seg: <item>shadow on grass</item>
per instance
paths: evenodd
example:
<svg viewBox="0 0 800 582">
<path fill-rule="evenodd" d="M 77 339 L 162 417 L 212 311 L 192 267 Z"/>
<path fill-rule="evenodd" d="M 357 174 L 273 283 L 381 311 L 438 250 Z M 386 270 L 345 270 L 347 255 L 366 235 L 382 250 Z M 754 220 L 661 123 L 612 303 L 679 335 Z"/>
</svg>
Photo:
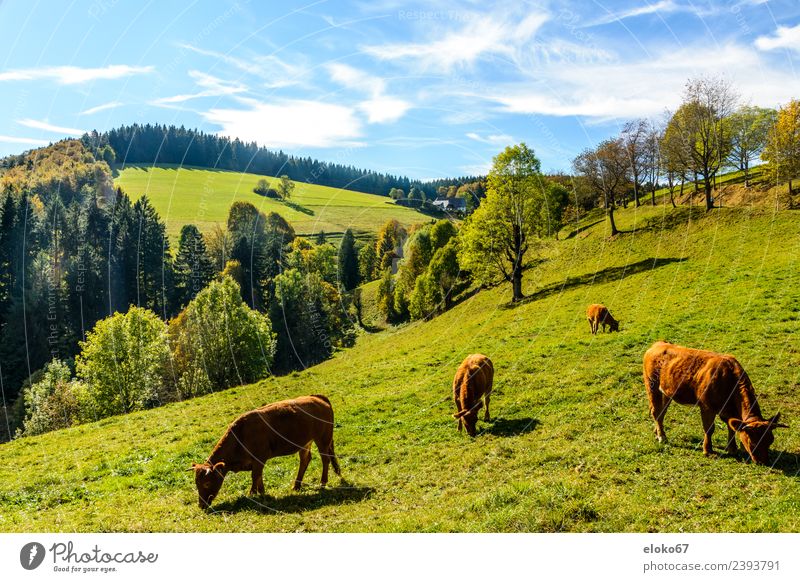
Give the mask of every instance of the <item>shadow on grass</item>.
<svg viewBox="0 0 800 582">
<path fill-rule="evenodd" d="M 311 209 L 303 206 L 297 203 L 286 200 L 283 200 L 284 204 L 290 208 L 294 210 L 311 216 L 315 215 L 315 212 Z"/>
<path fill-rule="evenodd" d="M 616 281 L 642 272 L 649 271 L 672 264 L 685 262 L 689 259 L 685 257 L 679 258 L 673 257 L 669 258 L 648 258 L 624 266 L 610 267 L 593 273 L 589 273 L 575 277 L 568 277 L 563 281 L 546 286 L 517 302 L 506 305 L 505 308 L 512 308 L 553 295 L 574 287 Z"/>
<path fill-rule="evenodd" d="M 770 464 L 771 468 L 781 471 L 787 476 L 798 478 L 800 478 L 800 455 L 786 451 L 772 451 L 770 454 Z"/>
<path fill-rule="evenodd" d="M 800 455 L 787 451 L 783 451 L 771 450 L 769 454 L 769 462 L 763 467 L 781 471 L 785 475 L 791 477 L 800 478 Z M 737 452 L 733 455 L 727 453 L 724 448 L 720 448 L 715 442 L 713 457 L 721 459 L 729 459 L 743 463 L 754 464 L 750 456 L 738 442 L 737 445 Z M 692 451 L 698 454 L 702 455 L 702 438 L 692 437 L 690 440 L 691 444 L 671 442 L 666 446 L 674 448 Z"/>
<path fill-rule="evenodd" d="M 504 437 L 511 437 L 529 433 L 536 429 L 541 423 L 538 419 L 527 417 L 522 418 L 517 418 L 513 419 L 499 418 L 493 421 L 480 432 Z"/>
<path fill-rule="evenodd" d="M 243 511 L 253 511 L 264 514 L 287 513 L 301 513 L 326 506 L 360 502 L 368 499 L 375 489 L 371 487 L 364 487 L 352 485 L 343 482 L 339 486 L 316 490 L 311 493 L 301 493 L 293 492 L 287 495 L 276 497 L 269 495 L 252 497 L 241 496 L 234 500 L 213 505 L 210 513 L 226 515 Z"/>
<path fill-rule="evenodd" d="M 589 224 L 577 228 L 566 235 L 565 240 L 573 238 L 582 232 L 583 232 L 596 225 L 600 224 L 605 221 L 605 218 L 598 220 Z"/>
</svg>

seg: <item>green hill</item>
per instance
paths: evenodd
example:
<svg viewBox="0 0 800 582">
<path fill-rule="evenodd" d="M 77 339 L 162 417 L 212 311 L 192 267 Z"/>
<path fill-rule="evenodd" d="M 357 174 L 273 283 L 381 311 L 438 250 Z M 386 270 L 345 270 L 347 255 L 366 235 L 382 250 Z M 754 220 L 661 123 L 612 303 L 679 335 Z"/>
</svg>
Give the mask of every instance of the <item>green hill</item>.
<svg viewBox="0 0 800 582">
<path fill-rule="evenodd" d="M 525 273 L 527 301 L 511 307 L 506 285 L 477 293 L 438 318 L 360 336 L 356 346 L 307 371 L 152 410 L 0 445 L 0 531 L 504 531 L 800 531 L 800 404 L 797 397 L 800 363 L 796 332 L 800 315 L 798 215 L 761 209 L 725 208 L 708 213 L 695 209 L 643 208 L 618 212 L 619 226 L 628 231 L 610 240 L 601 214 L 593 214 L 542 249 L 543 262 Z M 674 405 L 665 419 L 670 446 L 656 443 L 641 377 L 641 354 L 658 339 L 735 354 L 750 374 L 765 415 L 781 411 L 791 429 L 777 430 L 770 469 L 724 455 L 706 459 L 701 452 L 702 425 L 697 409 Z M 334 477 L 328 490 L 316 489 L 321 467 L 316 450 L 302 493 L 289 491 L 298 458 L 271 459 L 263 475 L 269 497 L 248 499 L 249 474 L 229 475 L 210 514 L 199 511 L 190 463 L 204 460 L 230 421 L 241 412 L 281 398 L 314 393 L 328 394 L 336 410 L 336 447 L 347 484 Z M 477 351 L 492 357 L 496 371 L 492 422 L 479 424 L 475 440 L 456 430 L 450 397 L 452 377 L 462 358 Z M 584 312 L 592 302 L 604 302 L 622 323 L 622 333 L 591 336 Z M 726 433 L 718 420 L 715 448 L 722 452 Z"/>
<path fill-rule="evenodd" d="M 298 234 L 309 235 L 322 231 L 340 235 L 349 227 L 359 234 L 375 232 L 389 219 L 394 218 L 406 226 L 427 221 L 427 216 L 412 209 L 396 205 L 392 200 L 386 197 L 301 182 L 297 182 L 289 204 L 253 193 L 253 189 L 260 179 L 266 179 L 272 184 L 277 182 L 276 178 L 260 175 L 189 167 L 165 166 L 128 166 L 117 174 L 113 184 L 123 188 L 134 201 L 146 193 L 165 222 L 171 237 L 176 237 L 184 224 L 192 223 L 206 233 L 217 223 L 224 226 L 230 205 L 236 201 L 249 201 L 264 212 L 277 212 L 293 225 Z"/>
</svg>

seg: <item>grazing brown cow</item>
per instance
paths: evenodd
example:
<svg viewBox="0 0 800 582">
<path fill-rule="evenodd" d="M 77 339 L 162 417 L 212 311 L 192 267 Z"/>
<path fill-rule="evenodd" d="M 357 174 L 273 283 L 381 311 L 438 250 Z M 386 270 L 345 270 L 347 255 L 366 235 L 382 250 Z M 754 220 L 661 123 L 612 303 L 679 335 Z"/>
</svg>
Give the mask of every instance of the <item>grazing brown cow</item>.
<svg viewBox="0 0 800 582">
<path fill-rule="evenodd" d="M 775 428 L 787 426 L 779 423 L 780 413 L 768 420 L 763 419 L 752 384 L 746 372 L 733 356 L 687 348 L 660 341 L 652 345 L 644 355 L 644 381 L 650 403 L 650 411 L 655 423 L 656 436 L 660 442 L 667 442 L 662 422 L 670 402 L 699 406 L 705 434 L 703 444 L 704 454 L 709 455 L 713 453 L 711 437 L 714 431 L 714 419 L 717 414 L 728 427 L 727 453 L 734 454 L 738 451 L 734 434 L 739 435 L 742 444 L 755 463 L 764 464 L 768 463 L 768 450 L 774 439 L 772 432 Z"/>
<path fill-rule="evenodd" d="M 604 334 L 606 330 L 606 325 L 608 325 L 611 332 L 619 332 L 619 322 L 613 318 L 607 308 L 601 304 L 592 304 L 587 309 L 586 315 L 590 325 L 591 333 L 596 334 L 601 324 L 603 327 Z"/>
<path fill-rule="evenodd" d="M 322 458 L 323 468 L 321 482 L 323 487 L 327 484 L 329 463 L 338 476 L 342 474 L 334 451 L 333 434 L 333 409 L 327 397 L 320 395 L 313 395 L 273 403 L 243 414 L 232 423 L 217 444 L 206 462 L 192 465 L 198 490 L 200 508 L 208 508 L 220 489 L 226 474 L 230 472 L 252 471 L 252 484 L 249 495 L 264 494 L 263 469 L 265 462 L 270 458 L 289 455 L 299 451 L 300 463 L 298 473 L 294 483 L 294 490 L 300 489 L 303 477 L 311 458 L 311 443 L 315 442 Z"/>
<path fill-rule="evenodd" d="M 485 401 L 486 408 L 483 421 L 490 421 L 489 406 L 493 381 L 493 364 L 487 356 L 480 354 L 474 354 L 467 357 L 458 368 L 453 383 L 453 395 L 457 410 L 457 414 L 452 415 L 458 420 L 458 430 L 462 431 L 462 422 L 470 436 L 475 436 L 478 411 Z"/>
</svg>

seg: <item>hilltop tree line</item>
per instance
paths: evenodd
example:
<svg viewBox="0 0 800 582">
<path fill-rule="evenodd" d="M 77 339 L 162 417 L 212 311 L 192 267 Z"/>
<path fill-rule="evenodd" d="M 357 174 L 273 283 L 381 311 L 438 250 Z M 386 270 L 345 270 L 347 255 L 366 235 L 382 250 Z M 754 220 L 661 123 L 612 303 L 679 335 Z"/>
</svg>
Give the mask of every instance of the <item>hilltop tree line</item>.
<svg viewBox="0 0 800 582">
<path fill-rule="evenodd" d="M 584 151 L 573 160 L 576 197 L 587 206 L 596 204 L 605 208 L 612 236 L 619 232 L 614 219 L 614 210 L 629 203 L 639 206 L 648 194 L 654 206 L 656 190 L 665 185 L 671 206 L 676 207 L 676 198 L 683 199 L 686 186 L 691 185 L 691 198 L 702 190 L 704 205 L 709 210 L 716 206 L 715 194 L 718 189 L 718 176 L 722 171 L 733 169 L 741 172 L 745 187 L 751 187 L 751 167 L 760 159 L 767 163 L 767 174 L 775 185 L 787 182 L 790 200 L 794 192 L 791 181 L 800 175 L 800 102 L 794 100 L 778 110 L 743 105 L 731 84 L 722 78 L 702 77 L 687 81 L 680 106 L 673 112 L 667 112 L 663 120 L 636 119 L 625 124 L 620 134 Z"/>
<path fill-rule="evenodd" d="M 324 162 L 308 157 L 295 156 L 261 147 L 256 144 L 187 128 L 154 124 L 135 124 L 110 130 L 104 133 L 93 132 L 82 137 L 84 145 L 110 164 L 113 160 L 120 164 L 173 164 L 205 167 L 275 176 L 287 175 L 289 179 L 338 188 L 350 189 L 385 196 L 394 188 L 404 191 L 407 196 L 415 188 L 424 194 L 425 199 L 432 200 L 438 195 L 437 189 L 442 185 L 461 184 L 475 179 L 464 178 L 421 182 L 400 176 L 356 168 L 345 164 Z"/>
<path fill-rule="evenodd" d="M 108 164 L 94 157 L 79 141 L 65 141 L 29 154 L 35 158 L 22 160 L 3 175 L 0 196 L 0 364 L 6 405 L 14 404 L 2 432 L 12 437 L 16 423 L 27 435 L 68 421 L 74 422 L 156 405 L 255 380 L 275 371 L 303 368 L 329 356 L 335 348 L 353 343 L 353 314 L 348 292 L 358 283 L 358 262 L 352 233 L 345 234 L 342 254 L 331 243 L 314 244 L 299 237 L 281 215 L 260 213 L 251 203 L 238 202 L 231 206 L 226 224 L 205 236 L 193 225 L 183 226 L 176 249 L 171 247 L 164 222 L 144 195 L 134 202 L 122 191 L 112 189 Z M 65 368 L 76 376 L 63 381 Z"/>
</svg>

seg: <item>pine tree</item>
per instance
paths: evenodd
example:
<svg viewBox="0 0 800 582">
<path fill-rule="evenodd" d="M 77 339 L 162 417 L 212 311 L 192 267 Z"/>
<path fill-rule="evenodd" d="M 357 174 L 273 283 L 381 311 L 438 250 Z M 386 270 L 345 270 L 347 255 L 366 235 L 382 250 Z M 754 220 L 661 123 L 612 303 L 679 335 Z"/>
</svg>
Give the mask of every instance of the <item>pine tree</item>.
<svg viewBox="0 0 800 582">
<path fill-rule="evenodd" d="M 178 251 L 174 264 L 174 292 L 173 305 L 178 311 L 184 307 L 212 280 L 214 273 L 213 266 L 209 257 L 203 237 L 196 225 L 184 225 L 181 230 Z"/>
<path fill-rule="evenodd" d="M 343 289 L 347 291 L 354 289 L 359 284 L 359 271 L 358 258 L 355 247 L 355 240 L 351 229 L 347 229 L 341 242 L 338 254 L 338 275 L 340 284 Z"/>
</svg>

